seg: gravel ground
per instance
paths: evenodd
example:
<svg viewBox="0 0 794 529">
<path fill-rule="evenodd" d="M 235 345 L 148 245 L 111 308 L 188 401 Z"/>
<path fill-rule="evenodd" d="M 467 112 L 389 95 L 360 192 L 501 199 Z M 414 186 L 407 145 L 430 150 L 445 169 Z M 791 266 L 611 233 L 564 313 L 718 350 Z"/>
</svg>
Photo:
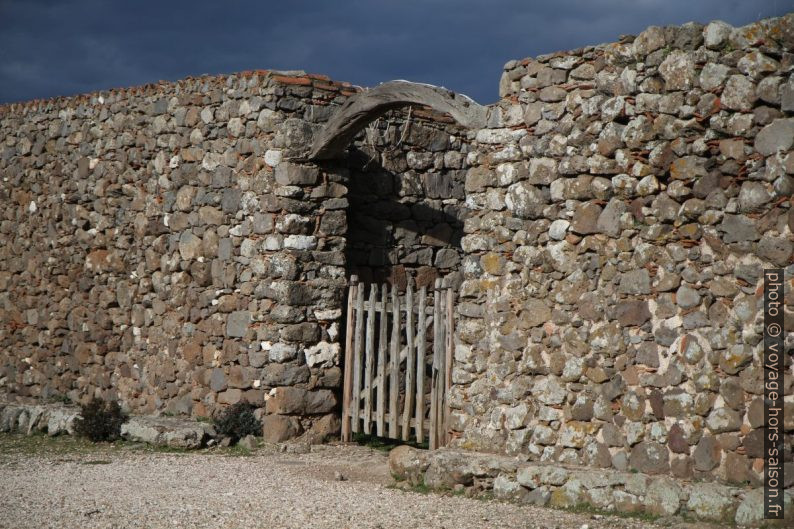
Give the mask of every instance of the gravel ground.
<svg viewBox="0 0 794 529">
<path fill-rule="evenodd" d="M 166 527 L 249 528 L 425 528 L 577 528 L 630 529 L 662 526 L 635 519 L 584 514 L 448 495 L 424 494 L 396 489 L 389 474 L 386 453 L 359 446 L 323 446 L 305 454 L 277 453 L 261 449 L 249 455 L 230 449 L 189 453 L 164 453 L 142 446 L 87 445 L 79 440 L 0 435 L 0 528 L 162 528 Z M 665 525 L 680 528 L 689 526 L 676 521 Z M 345 481 L 335 480 L 340 472 Z"/>
</svg>

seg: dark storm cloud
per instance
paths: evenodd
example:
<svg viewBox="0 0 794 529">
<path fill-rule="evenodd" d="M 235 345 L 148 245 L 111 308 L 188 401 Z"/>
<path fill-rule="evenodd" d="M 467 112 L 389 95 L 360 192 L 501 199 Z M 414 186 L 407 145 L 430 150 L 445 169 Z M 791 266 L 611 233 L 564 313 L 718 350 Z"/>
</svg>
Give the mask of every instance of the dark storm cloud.
<svg viewBox="0 0 794 529">
<path fill-rule="evenodd" d="M 456 0 L 218 1 L 87 1 L 0 0 L 0 102 L 64 95 L 196 75 L 224 73 L 253 69 L 303 69 L 366 86 L 398 78 L 443 85 L 487 103 L 496 99 L 500 70 L 506 60 L 615 40 L 619 34 L 637 33 L 647 26 L 722 19 L 737 26 L 794 9 L 793 0 L 586 0 L 522 1 Z"/>
</svg>

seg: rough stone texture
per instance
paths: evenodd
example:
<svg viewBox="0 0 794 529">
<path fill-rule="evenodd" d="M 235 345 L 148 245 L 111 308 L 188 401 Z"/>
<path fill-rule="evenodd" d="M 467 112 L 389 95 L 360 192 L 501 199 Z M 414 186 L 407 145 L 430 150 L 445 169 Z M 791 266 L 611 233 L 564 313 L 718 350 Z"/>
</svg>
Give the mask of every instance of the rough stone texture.
<svg viewBox="0 0 794 529">
<path fill-rule="evenodd" d="M 81 403 L 94 396 L 118 400 L 131 412 L 210 416 L 216 409 L 245 399 L 263 408 L 265 393 L 280 383 L 308 388 L 338 369 L 338 348 L 329 347 L 305 377 L 272 377 L 269 364 L 279 361 L 293 371 L 305 365 L 303 350 L 320 342 L 338 345 L 341 314 L 318 322 L 315 313 L 339 308 L 345 285 L 344 252 L 345 205 L 336 204 L 344 176 L 316 165 L 282 161 L 299 153 L 301 140 L 317 125 L 313 119 L 295 119 L 304 112 L 328 119 L 322 110 L 355 92 L 350 86 L 320 77 L 284 76 L 263 72 L 251 72 L 230 76 L 199 79 L 0 108 L 0 125 L 3 131 L 0 231 L 9 242 L 0 251 L 0 387 L 20 400 L 61 396 Z M 292 323 L 310 326 L 307 332 L 290 332 Z"/>
<path fill-rule="evenodd" d="M 405 479 L 411 484 L 416 485 L 424 482 L 424 473 L 429 465 L 427 452 L 413 448 L 407 445 L 403 445 L 392 449 L 389 453 L 389 466 L 391 471 L 395 474 Z"/>
<path fill-rule="evenodd" d="M 687 508 L 699 518 L 726 522 L 734 520 L 735 515 L 737 508 L 737 504 L 730 491 L 716 484 L 702 483 L 704 484 L 694 484 L 689 491 L 689 499 L 687 503 Z"/>
<path fill-rule="evenodd" d="M 442 448 L 433 452 L 403 446 L 393 450 L 389 457 L 390 471 L 395 478 L 408 481 L 412 484 L 423 483 L 432 488 L 447 489 L 457 486 L 467 493 L 492 492 L 495 496 L 524 504 L 549 505 L 559 507 L 569 507 L 587 504 L 599 509 L 652 514 L 663 517 L 684 514 L 702 521 L 736 523 L 740 525 L 758 525 L 763 514 L 762 504 L 763 488 L 750 489 L 718 484 L 675 480 L 667 477 L 655 477 L 616 470 L 594 469 L 539 462 L 518 462 L 512 458 Z M 786 491 L 786 506 L 791 505 L 792 499 L 790 492 Z"/>
<path fill-rule="evenodd" d="M 340 386 L 340 344 L 346 276 L 356 272 L 362 279 L 394 282 L 403 288 L 409 277 L 422 287 L 442 275 L 454 275 L 460 265 L 467 144 L 458 126 L 427 112 L 392 111 L 380 128 L 352 147 L 354 153 L 346 163 L 317 164 L 300 161 L 315 130 L 355 91 L 349 84 L 300 73 L 284 75 L 258 71 L 29 104 L 0 106 L 0 126 L 6 135 L 0 148 L 0 201 L 15 204 L 0 214 L 0 232 L 17 237 L 0 251 L 0 320 L 14 332 L 0 331 L 0 387 L 22 401 L 61 396 L 83 403 L 93 396 L 120 400 L 125 408 L 136 413 L 168 413 L 205 417 L 244 399 L 263 410 L 272 389 L 298 388 L 302 396 L 299 407 L 269 405 L 284 417 L 268 419 L 275 439 L 305 433 L 313 439 L 330 437 L 338 427 L 325 416 L 337 406 L 332 390 Z M 394 138 L 395 126 L 407 134 Z M 354 227 L 348 228 L 348 207 Z"/>
<path fill-rule="evenodd" d="M 124 439 L 136 442 L 143 442 L 151 445 L 190 449 L 198 448 L 206 444 L 207 440 L 216 437 L 216 433 L 213 427 L 208 424 L 166 417 L 132 417 L 121 426 L 121 434 Z"/>
<path fill-rule="evenodd" d="M 264 441 L 273 443 L 277 443 L 289 440 L 298 436 L 302 433 L 301 423 L 298 418 L 274 414 L 263 416 L 261 420 L 262 426 L 262 436 Z"/>
<path fill-rule="evenodd" d="M 755 150 L 766 157 L 780 151 L 786 151 L 790 149 L 794 143 L 794 118 L 777 119 L 759 131 L 755 141 Z"/>
<path fill-rule="evenodd" d="M 215 430 L 210 424 L 172 417 L 133 416 L 121 425 L 121 437 L 132 442 L 141 442 L 153 445 L 187 449 L 193 449 L 205 446 L 208 441 L 217 437 Z M 46 433 L 50 436 L 75 434 L 74 423 L 80 416 L 79 409 L 52 404 L 42 405 L 10 404 L 0 401 L 0 433 L 21 433 L 29 435 L 39 432 Z"/>
<path fill-rule="evenodd" d="M 39 405 L 9 404 L 2 399 L 0 403 L 0 432 L 6 433 L 13 432 L 23 433 L 29 435 L 37 432 L 41 432 L 51 436 L 66 434 L 70 435 L 74 434 L 74 422 L 79 416 L 79 409 L 49 404 Z"/>
<path fill-rule="evenodd" d="M 719 480 L 739 476 L 759 480 L 760 424 L 747 416 L 749 403 L 761 394 L 761 270 L 780 265 L 791 275 L 792 236 L 791 33 L 794 14 L 736 29 L 721 23 L 646 30 L 641 38 L 507 63 L 499 100 L 487 109 L 487 127 L 468 131 L 424 109 L 394 110 L 364 130 L 343 157 L 318 164 L 303 161 L 313 138 L 355 89 L 323 77 L 255 72 L 0 107 L 0 202 L 0 231 L 7 242 L 0 250 L 0 388 L 21 401 L 65 396 L 78 403 L 95 396 L 121 400 L 132 411 L 204 416 L 244 398 L 256 404 L 277 437 L 325 435 L 336 428 L 329 415 L 338 412 L 345 285 L 348 274 L 404 286 L 409 279 L 426 286 L 442 275 L 457 288 L 456 351 L 450 400 L 454 446 L 515 454 L 534 462 L 601 467 Z M 533 501 L 575 506 L 582 494 L 575 484 L 533 493 Z M 621 489 L 604 502 L 630 510 L 643 508 L 642 492 Z M 726 514 L 704 494 L 692 508 Z M 786 327 L 794 330 L 793 296 L 785 292 Z M 653 509 L 671 510 L 668 491 L 659 491 Z M 429 465 L 429 478 L 444 482 L 440 466 Z M 518 491 L 508 475 L 500 481 L 505 491 Z M 789 376 L 782 388 L 790 404 L 793 385 Z"/>
<path fill-rule="evenodd" d="M 471 148 L 478 153 L 469 173 L 485 174 L 495 158 L 518 144 L 525 160 L 541 159 L 556 171 L 550 181 L 517 172 L 508 184 L 492 176 L 465 190 L 469 212 L 463 241 L 482 241 L 481 246 L 465 246 L 464 262 L 478 257 L 505 264 L 492 270 L 463 267 L 462 301 L 483 307 L 458 315 L 458 326 L 478 330 L 457 336 L 472 353 L 455 364 L 458 375 L 451 394 L 457 448 L 516 453 L 505 418 L 518 399 L 538 409 L 522 426 L 531 431 L 518 452 L 533 462 L 598 466 L 596 443 L 606 444 L 611 468 L 692 478 L 759 482 L 759 423 L 748 419 L 748 404 L 761 393 L 757 364 L 761 355 L 761 269 L 786 266 L 790 278 L 793 238 L 790 212 L 792 154 L 791 109 L 780 104 L 789 89 L 791 42 L 784 37 L 794 22 L 792 14 L 737 29 L 719 21 L 703 27 L 649 28 L 633 40 L 507 63 L 500 110 L 502 116 L 517 115 L 532 127 L 520 138 L 502 131 L 503 123 L 492 123 L 492 132 L 479 131 Z M 504 206 L 487 198 L 531 187 L 531 198 L 519 209 Z M 580 496 L 573 489 L 552 493 L 550 501 L 568 506 Z M 590 79 L 558 66 L 568 61 L 578 69 L 590 64 L 595 75 Z M 633 509 L 644 501 L 632 494 L 608 501 Z M 672 510 L 665 491 L 652 507 L 661 513 Z M 554 102 L 552 86 L 566 89 L 565 105 Z M 523 348 L 505 348 L 507 338 L 520 335 Z M 786 319 L 791 322 L 794 297 L 786 295 Z M 791 401 L 793 388 L 790 376 L 783 390 Z M 515 387 L 533 388 L 528 394 L 515 397 Z M 590 430 L 580 436 L 579 422 L 587 420 Z"/>
</svg>

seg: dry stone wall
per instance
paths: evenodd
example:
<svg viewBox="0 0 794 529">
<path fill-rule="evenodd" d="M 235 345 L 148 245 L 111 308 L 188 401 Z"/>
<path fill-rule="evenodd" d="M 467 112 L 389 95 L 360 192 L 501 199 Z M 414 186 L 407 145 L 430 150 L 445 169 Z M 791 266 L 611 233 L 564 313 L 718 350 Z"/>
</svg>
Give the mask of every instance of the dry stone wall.
<svg viewBox="0 0 794 529">
<path fill-rule="evenodd" d="M 0 230 L 4 242 L 0 251 L 0 386 L 19 397 L 87 399 L 93 396 L 121 399 L 132 412 L 205 415 L 245 398 L 268 413 L 264 420 L 277 438 L 314 428 L 321 438 L 337 428 L 337 390 L 340 384 L 339 338 L 345 279 L 344 257 L 347 201 L 341 174 L 290 161 L 305 151 L 313 129 L 355 89 L 320 77 L 253 72 L 226 77 L 202 78 L 80 97 L 1 107 L 3 139 L 0 149 Z"/>
<path fill-rule="evenodd" d="M 347 277 L 428 284 L 439 274 L 458 287 L 452 402 L 453 446 L 518 455 L 532 461 L 758 485 L 762 476 L 762 268 L 786 267 L 786 328 L 794 330 L 791 287 L 794 219 L 794 14 L 737 29 L 720 22 L 653 28 L 615 43 L 507 63 L 500 84 L 501 100 L 487 109 L 487 128 L 467 131 L 426 109 L 393 111 L 363 130 L 344 157 L 315 164 L 304 160 L 325 121 L 358 89 L 316 75 L 253 72 L 0 107 L 0 235 L 0 389 L 18 400 L 118 398 L 133 412 L 207 415 L 244 398 L 258 406 L 271 441 L 304 434 L 321 440 L 339 429 L 340 351 Z M 793 376 L 786 378 L 786 466 L 792 467 Z"/>
<path fill-rule="evenodd" d="M 470 212 L 462 242 L 464 283 L 461 287 L 452 392 L 453 424 L 457 447 L 520 454 L 531 460 L 757 484 L 762 476 L 762 268 L 783 267 L 792 278 L 794 154 L 794 14 L 737 29 L 720 22 L 650 29 L 620 42 L 507 63 L 501 82 L 500 118 L 477 134 L 471 149 L 477 156 L 465 179 L 466 204 Z M 794 412 L 793 376 L 785 381 L 787 474 L 794 472 L 791 453 Z M 786 285 L 786 328 L 794 331 L 794 303 L 790 279 Z M 790 349 L 794 335 L 789 331 L 785 342 Z"/>
<path fill-rule="evenodd" d="M 226 77 L 203 78 L 88 96 L 2 107 L 1 200 L 6 204 L 0 226 L 6 244 L 0 252 L 1 389 L 23 400 L 64 398 L 80 403 L 94 396 L 121 400 L 131 412 L 204 416 L 244 399 L 258 406 L 268 439 L 278 441 L 304 434 L 320 441 L 337 432 L 345 287 L 350 273 L 404 285 L 409 275 L 421 286 L 453 271 L 459 263 L 466 142 L 449 118 L 418 108 L 410 113 L 396 111 L 360 135 L 348 158 L 319 165 L 303 161 L 315 134 L 337 107 L 358 90 L 348 84 L 299 73 L 250 72 Z"/>
<path fill-rule="evenodd" d="M 443 277 L 453 285 L 460 284 L 461 241 L 466 214 L 464 188 L 469 147 L 465 130 L 444 121 L 444 116 L 412 109 L 410 113 L 403 112 L 374 122 L 349 159 L 349 227 L 347 244 L 348 268 L 364 282 L 390 282 L 404 290 L 409 277 L 417 287 L 432 286 L 436 277 Z"/>
</svg>

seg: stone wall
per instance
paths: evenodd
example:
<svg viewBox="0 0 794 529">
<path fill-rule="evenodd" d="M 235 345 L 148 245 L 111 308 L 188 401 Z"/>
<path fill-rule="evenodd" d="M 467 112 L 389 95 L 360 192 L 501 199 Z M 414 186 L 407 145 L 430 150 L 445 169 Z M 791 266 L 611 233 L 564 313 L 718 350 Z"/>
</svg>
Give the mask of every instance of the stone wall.
<svg viewBox="0 0 794 529">
<path fill-rule="evenodd" d="M 0 387 L 23 400 L 63 398 L 82 403 L 94 396 L 121 400 L 132 412 L 202 416 L 244 399 L 258 406 L 272 441 L 308 433 L 320 440 L 337 431 L 343 302 L 348 275 L 358 272 L 365 279 L 405 281 L 410 274 L 422 285 L 454 270 L 459 262 L 466 143 L 450 119 L 417 107 L 413 115 L 399 111 L 370 127 L 353 146 L 349 158 L 319 165 L 303 161 L 314 134 L 338 106 L 357 91 L 348 84 L 299 73 L 250 72 L 232 76 L 195 79 L 86 96 L 2 107 L 0 128 L 5 132 L 0 161 L 0 198 L 5 204 L 0 230 L 8 241 L 0 252 L 0 348 Z M 348 212 L 354 220 L 348 233 Z"/>
<path fill-rule="evenodd" d="M 461 286 L 452 397 L 456 447 L 521 454 L 530 460 L 758 484 L 762 476 L 762 268 L 786 267 L 786 328 L 794 331 L 794 296 L 791 292 L 794 164 L 794 14 L 735 29 L 723 23 L 649 29 L 619 42 L 506 63 L 501 83 L 501 122 L 477 132 L 472 148 L 477 157 L 466 177 L 466 204 L 470 212 L 462 242 L 464 282 Z M 791 450 L 794 425 L 794 377 L 785 377 L 787 475 L 794 473 Z M 788 332 L 785 343 L 791 348 L 794 333 Z"/>
<path fill-rule="evenodd" d="M 784 491 L 785 520 L 764 520 L 764 489 L 700 481 L 672 479 L 668 476 L 650 476 L 643 473 L 522 460 L 502 455 L 481 454 L 446 448 L 429 452 L 402 445 L 389 453 L 389 464 L 392 475 L 399 479 L 398 486 L 409 488 L 419 485 L 436 490 L 456 492 L 475 497 L 493 497 L 517 503 L 576 509 L 586 504 L 600 511 L 626 513 L 655 518 L 665 518 L 668 523 L 675 517 L 743 526 L 788 527 L 794 519 L 794 494 L 792 490 Z"/>
<path fill-rule="evenodd" d="M 466 211 L 464 205 L 464 186 L 467 163 L 468 145 L 465 130 L 444 121 L 444 116 L 412 109 L 410 114 L 403 112 L 395 113 L 373 123 L 350 156 L 348 164 L 350 170 L 349 197 L 348 268 L 364 282 L 392 282 L 404 290 L 408 276 L 413 279 L 417 287 L 432 286 L 435 277 L 445 277 L 454 284 L 460 284 L 459 266 L 461 259 L 460 243 Z"/>
<path fill-rule="evenodd" d="M 180 82 L 0 108 L 3 142 L 0 148 L 0 231 L 4 240 L 0 253 L 0 387 L 21 398 L 67 397 L 77 402 L 96 396 L 119 399 L 133 412 L 205 415 L 245 398 L 268 412 L 268 424 L 281 435 L 298 433 L 318 421 L 321 436 L 338 425 L 336 393 L 340 383 L 339 352 L 340 305 L 346 282 L 344 260 L 347 202 L 341 174 L 288 161 L 304 152 L 313 127 L 355 90 L 322 77 L 252 72 L 224 77 L 190 79 Z"/>
<path fill-rule="evenodd" d="M 794 169 L 794 14 L 736 29 L 721 23 L 649 29 L 615 43 L 507 63 L 500 85 L 501 100 L 487 109 L 487 127 L 465 132 L 448 119 L 418 108 L 387 113 L 358 136 L 345 157 L 317 164 L 303 160 L 324 122 L 358 89 L 315 75 L 254 72 L 0 107 L 0 234 L 0 389 L 20 400 L 118 398 L 133 412 L 207 415 L 244 398 L 258 406 L 273 441 L 305 433 L 321 440 L 337 430 L 345 286 L 349 274 L 402 284 L 409 275 L 424 285 L 440 274 L 459 287 L 451 405 L 456 447 L 516 454 L 533 461 L 758 484 L 762 470 L 761 276 L 763 267 L 784 267 L 792 277 Z M 791 466 L 794 395 L 791 376 L 786 379 L 787 465 Z M 790 278 L 786 285 L 786 326 L 794 330 Z"/>
</svg>

